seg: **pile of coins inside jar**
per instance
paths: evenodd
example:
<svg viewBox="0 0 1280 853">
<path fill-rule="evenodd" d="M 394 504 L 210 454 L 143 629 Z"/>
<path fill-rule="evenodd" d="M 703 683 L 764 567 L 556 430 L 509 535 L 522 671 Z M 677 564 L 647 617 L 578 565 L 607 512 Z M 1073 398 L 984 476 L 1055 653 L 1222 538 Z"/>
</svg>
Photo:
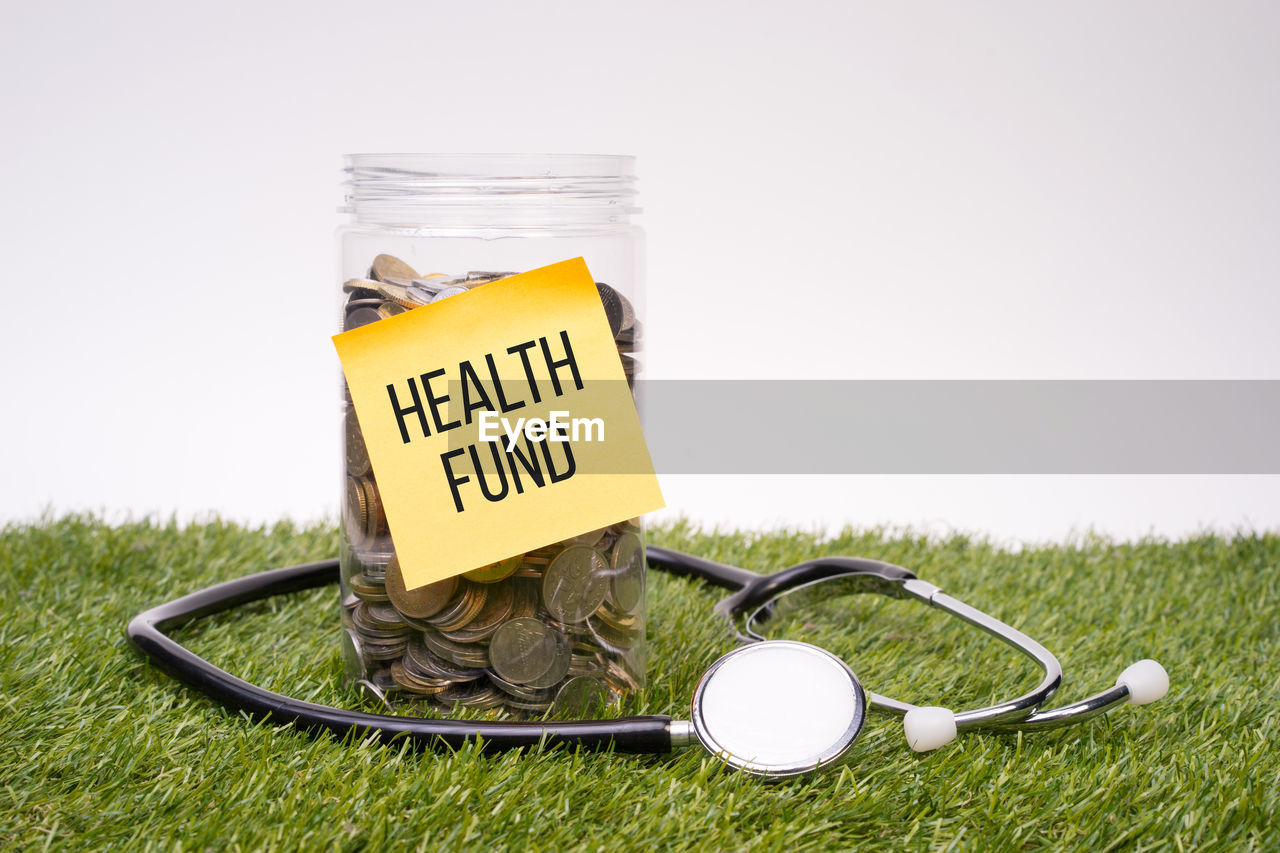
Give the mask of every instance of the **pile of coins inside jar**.
<svg viewBox="0 0 1280 853">
<path fill-rule="evenodd" d="M 344 658 L 349 679 L 388 706 L 411 706 L 420 710 L 503 709 L 516 714 L 587 713 L 620 693 L 643 686 L 645 558 L 640 520 L 622 522 L 415 589 L 407 589 L 391 541 L 376 482 L 356 415 L 344 385 L 346 478 L 341 559 Z M 491 272 L 422 275 L 398 258 L 383 254 L 374 259 L 367 277 L 345 282 L 342 327 L 347 331 L 515 274 Z M 629 384 L 634 384 L 641 326 L 628 299 L 608 284 L 596 284 Z"/>
</svg>

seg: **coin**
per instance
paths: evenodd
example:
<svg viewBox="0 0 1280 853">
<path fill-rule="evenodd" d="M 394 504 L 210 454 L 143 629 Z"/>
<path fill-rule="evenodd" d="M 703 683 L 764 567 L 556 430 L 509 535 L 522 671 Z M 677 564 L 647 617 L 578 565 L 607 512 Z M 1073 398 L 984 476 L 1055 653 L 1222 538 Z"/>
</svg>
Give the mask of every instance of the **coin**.
<svg viewBox="0 0 1280 853">
<path fill-rule="evenodd" d="M 369 299 L 381 299 L 380 295 L 377 289 L 378 282 L 368 279 L 353 279 L 344 282 L 342 290 L 348 294 L 348 305 L 354 302 Z"/>
<path fill-rule="evenodd" d="M 467 288 L 462 286 L 453 285 L 445 288 L 436 293 L 431 302 L 438 302 L 449 297 L 467 292 Z"/>
<path fill-rule="evenodd" d="M 621 304 L 622 315 L 620 325 L 620 330 L 625 331 L 633 328 L 636 323 L 636 316 L 634 308 L 629 300 L 620 292 L 616 292 Z"/>
<path fill-rule="evenodd" d="M 489 671 L 488 676 L 489 681 L 505 693 L 511 696 L 530 702 L 550 702 L 554 697 L 556 691 L 543 688 L 535 688 L 525 685 L 516 684 L 503 679 L 495 673 Z"/>
<path fill-rule="evenodd" d="M 593 548 L 582 545 L 573 545 L 561 552 L 548 566 L 542 582 L 542 596 L 544 605 L 553 618 L 562 623 L 574 624 L 584 622 L 603 602 L 608 592 L 608 582 L 605 573 L 608 565 L 603 556 Z"/>
<path fill-rule="evenodd" d="M 383 510 L 383 503 L 378 493 L 378 485 L 371 476 L 362 476 L 356 481 L 365 497 L 365 535 L 371 539 L 387 533 L 387 515 Z"/>
<path fill-rule="evenodd" d="M 391 279 L 413 280 L 419 277 L 418 273 L 405 262 L 389 254 L 380 254 L 374 258 L 370 270 L 370 277 L 379 281 L 384 281 Z"/>
<path fill-rule="evenodd" d="M 420 677 L 408 671 L 402 662 L 398 660 L 391 663 L 390 668 L 391 676 L 402 689 L 417 695 L 432 695 L 440 693 L 449 688 L 451 682 L 440 680 Z"/>
<path fill-rule="evenodd" d="M 386 602 L 390 599 L 386 593 L 385 586 L 382 582 L 377 582 L 362 572 L 351 577 L 347 582 L 354 594 L 364 601 L 371 602 Z"/>
<path fill-rule="evenodd" d="M 616 290 L 604 282 L 596 282 L 597 290 L 605 311 L 612 335 L 616 337 L 622 329 L 623 311 L 622 303 Z"/>
<path fill-rule="evenodd" d="M 387 710 L 391 710 L 391 706 L 386 697 L 384 689 L 368 679 L 361 679 L 355 682 L 354 686 L 360 693 L 364 699 L 382 707 Z"/>
<path fill-rule="evenodd" d="M 564 634 L 558 631 L 554 631 L 556 645 L 551 665 L 545 673 L 526 682 L 526 686 L 537 689 L 545 689 L 552 688 L 564 679 L 570 666 L 572 657 L 569 643 Z"/>
<path fill-rule="evenodd" d="M 406 589 L 398 558 L 394 558 L 387 564 L 386 577 L 386 590 L 392 604 L 404 615 L 420 619 L 424 619 L 434 615 L 444 608 L 452 596 L 457 586 L 457 579 L 452 577 L 410 590 Z"/>
<path fill-rule="evenodd" d="M 397 642 L 406 639 L 409 635 L 409 629 L 406 624 L 379 620 L 369 613 L 369 606 L 387 606 L 385 605 L 371 605 L 366 602 L 361 602 L 351 612 L 352 623 L 359 633 L 362 640 L 368 644 L 380 641 L 391 642 Z"/>
<path fill-rule="evenodd" d="M 464 580 L 460 584 L 461 594 L 442 611 L 426 620 L 438 629 L 442 634 L 462 628 L 470 623 L 481 610 L 488 595 L 487 587 Z"/>
<path fill-rule="evenodd" d="M 636 319 L 632 328 L 620 331 L 615 337 L 615 342 L 620 350 L 626 351 L 639 349 L 643 338 L 643 326 L 642 322 Z"/>
<path fill-rule="evenodd" d="M 368 474 L 371 470 L 365 442 L 354 408 L 347 410 L 345 418 L 345 445 L 347 473 L 353 476 L 359 477 Z"/>
<path fill-rule="evenodd" d="M 379 643 L 370 642 L 367 638 L 364 644 L 364 655 L 368 660 L 382 662 L 393 661 L 402 657 L 406 649 L 406 643 L 402 641 Z"/>
<path fill-rule="evenodd" d="M 508 621 L 498 628 L 491 639 L 489 652 L 492 668 L 503 679 L 518 684 L 526 683 L 546 674 L 556 662 L 559 653 L 560 639 L 559 632 L 536 618 L 516 618 Z"/>
<path fill-rule="evenodd" d="M 469 685 L 454 685 L 448 690 L 434 697 L 434 701 L 447 707 L 455 705 L 483 710 L 497 708 L 504 704 L 504 697 L 501 691 L 492 685 L 467 684 Z"/>
<path fill-rule="evenodd" d="M 643 627 L 643 618 L 637 613 L 630 613 L 617 610 L 607 604 L 593 614 L 593 620 L 597 620 L 624 634 L 635 636 Z"/>
<path fill-rule="evenodd" d="M 523 560 L 523 555 L 516 555 L 504 560 L 464 573 L 464 578 L 481 583 L 495 583 L 503 580 L 516 572 L 520 567 Z"/>
<path fill-rule="evenodd" d="M 366 495 L 358 478 L 348 477 L 346 481 L 345 517 L 344 519 L 350 540 L 356 545 L 362 544 L 366 540 L 368 521 L 368 508 Z"/>
<path fill-rule="evenodd" d="M 347 674 L 358 673 L 363 677 L 368 677 L 368 668 L 364 656 L 362 644 L 357 633 L 351 629 L 344 629 L 342 636 L 342 652 Z"/>
<path fill-rule="evenodd" d="M 364 491 L 367 509 L 366 520 L 366 532 L 371 539 L 384 535 L 387 531 L 387 521 L 376 483 L 371 477 L 366 477 L 359 480 L 360 485 Z"/>
<path fill-rule="evenodd" d="M 643 543 L 635 533 L 628 532 L 621 535 L 613 547 L 611 555 L 611 589 L 613 602 L 622 610 L 628 613 L 634 611 L 642 599 L 645 586 L 645 568 Z"/>
<path fill-rule="evenodd" d="M 431 303 L 438 292 L 438 288 L 425 286 L 421 282 L 415 281 L 407 287 L 405 292 L 406 298 L 420 306 Z"/>
<path fill-rule="evenodd" d="M 382 319 L 376 308 L 368 307 L 360 307 L 346 314 L 344 322 L 344 330 L 350 330 L 364 326 Z"/>
<path fill-rule="evenodd" d="M 584 717 L 592 717 L 598 715 L 607 701 L 609 691 L 603 682 L 594 676 L 580 675 L 567 680 L 559 689 L 552 704 L 552 711 L 557 714 L 571 714 Z"/>
<path fill-rule="evenodd" d="M 408 644 L 404 664 L 409 670 L 423 677 L 437 678 L 455 682 L 473 680 L 484 676 L 488 671 L 482 667 L 462 667 L 434 653 L 426 643 L 423 634 L 412 636 Z"/>
<path fill-rule="evenodd" d="M 450 631 L 443 627 L 439 629 L 442 635 L 453 641 L 463 643 L 473 643 L 488 639 L 500 625 L 510 617 L 515 603 L 515 594 L 511 584 L 499 584 L 487 588 L 483 606 L 461 629 Z"/>
<path fill-rule="evenodd" d="M 481 644 L 461 644 L 449 640 L 432 629 L 422 633 L 423 641 L 432 653 L 461 667 L 468 668 L 485 668 L 491 665 L 489 648 Z"/>
<path fill-rule="evenodd" d="M 392 302 L 384 302 L 377 310 L 380 318 L 385 319 L 402 313 L 406 310 L 405 306 Z"/>
<path fill-rule="evenodd" d="M 634 645 L 637 632 L 629 632 L 621 630 L 612 626 L 605 620 L 593 617 L 587 620 L 586 628 L 592 642 L 596 644 L 611 656 L 623 654 L 629 651 Z"/>
<path fill-rule="evenodd" d="M 366 612 L 371 623 L 380 628 L 391 630 L 403 629 L 407 626 L 398 610 L 388 602 L 366 602 Z"/>
<path fill-rule="evenodd" d="M 377 285 L 379 294 L 393 303 L 404 309 L 412 309 L 430 302 L 430 297 L 425 293 L 424 289 L 415 287 L 411 282 L 408 286 L 390 282 L 381 282 Z"/>
<path fill-rule="evenodd" d="M 571 538 L 563 541 L 567 545 L 584 545 L 593 547 L 599 544 L 606 532 L 606 528 L 599 528 Z"/>
</svg>

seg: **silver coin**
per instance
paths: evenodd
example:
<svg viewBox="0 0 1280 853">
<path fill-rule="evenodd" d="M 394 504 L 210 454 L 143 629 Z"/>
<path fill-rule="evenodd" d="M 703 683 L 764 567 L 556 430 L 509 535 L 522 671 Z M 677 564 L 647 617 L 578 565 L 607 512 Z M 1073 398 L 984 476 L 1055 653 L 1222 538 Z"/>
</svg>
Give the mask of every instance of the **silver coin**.
<svg viewBox="0 0 1280 853">
<path fill-rule="evenodd" d="M 569 714 L 585 717 L 594 717 L 602 710 L 608 699 L 609 690 L 602 681 L 595 677 L 587 675 L 581 675 L 568 679 L 560 688 L 552 704 L 552 711 L 557 714 Z"/>
<path fill-rule="evenodd" d="M 389 711 L 393 709 L 386 697 L 384 688 L 367 679 L 361 679 L 355 683 L 355 686 L 366 700 L 376 704 Z"/>
<path fill-rule="evenodd" d="M 368 678 L 368 666 L 364 656 L 362 643 L 357 633 L 351 629 L 344 629 L 342 637 L 342 651 L 345 668 L 348 674 L 357 678 Z"/>
<path fill-rule="evenodd" d="M 373 624 L 379 627 L 391 630 L 407 627 L 399 611 L 391 603 L 369 602 L 365 604 L 368 617 Z"/>
<path fill-rule="evenodd" d="M 459 706 L 481 709 L 489 709 L 498 707 L 504 704 L 505 698 L 503 693 L 491 684 L 482 684 L 475 683 L 464 685 L 456 685 L 434 697 L 434 701 L 446 707 Z"/>
<path fill-rule="evenodd" d="M 634 308 L 631 303 L 621 292 L 616 292 L 621 303 L 622 315 L 620 325 L 620 331 L 626 331 L 633 328 L 636 324 L 636 314 Z"/>
<path fill-rule="evenodd" d="M 455 295 L 466 293 L 468 289 L 465 287 L 455 285 L 446 287 L 436 293 L 431 302 L 437 302 Z"/>
<path fill-rule="evenodd" d="M 536 618 L 525 617 L 510 620 L 498 628 L 491 639 L 489 652 L 492 668 L 501 678 L 516 684 L 525 684 L 546 674 L 556 662 L 559 651 L 560 641 L 557 631 Z"/>
<path fill-rule="evenodd" d="M 583 545 L 572 545 L 561 552 L 548 566 L 542 581 L 542 597 L 544 605 L 553 618 L 564 624 L 575 624 L 583 622 L 600 607 L 609 591 L 607 572 L 608 564 L 603 556 L 593 548 Z"/>
<path fill-rule="evenodd" d="M 486 646 L 479 644 L 458 644 L 444 638 L 436 632 L 423 632 L 422 637 L 428 648 L 437 656 L 445 659 L 463 668 L 484 668 L 490 665 L 489 651 Z"/>
<path fill-rule="evenodd" d="M 376 644 L 366 641 L 364 655 L 369 661 L 384 661 L 388 662 L 400 659 L 405 653 L 407 643 L 403 641 L 396 643 Z"/>
<path fill-rule="evenodd" d="M 604 282 L 595 282 L 610 327 L 611 333 L 615 338 L 620 334 L 622 328 L 623 314 L 622 302 L 616 290 Z"/>
<path fill-rule="evenodd" d="M 429 285 L 424 282 L 415 280 L 408 285 L 405 289 L 405 293 L 407 297 L 416 303 L 422 305 L 430 303 L 441 288 Z"/>
<path fill-rule="evenodd" d="M 377 321 L 383 318 L 377 308 L 362 306 L 348 313 L 344 322 L 344 330 L 350 330 L 364 326 Z"/>
<path fill-rule="evenodd" d="M 535 689 L 530 687 L 509 682 L 494 673 L 490 672 L 488 677 L 490 681 L 505 693 L 509 695 L 528 702 L 549 702 L 555 697 L 555 691 L 543 689 Z"/>
<path fill-rule="evenodd" d="M 461 667 L 442 657 L 433 653 L 424 641 L 420 634 L 410 639 L 404 660 L 405 667 L 418 676 L 457 682 L 474 680 L 486 674 L 486 669 L 474 667 Z"/>
<path fill-rule="evenodd" d="M 556 641 L 556 647 L 552 664 L 545 673 L 525 683 L 527 687 L 538 689 L 549 689 L 560 683 L 566 677 L 572 658 L 570 645 L 566 637 L 560 631 L 555 631 Z"/>
</svg>

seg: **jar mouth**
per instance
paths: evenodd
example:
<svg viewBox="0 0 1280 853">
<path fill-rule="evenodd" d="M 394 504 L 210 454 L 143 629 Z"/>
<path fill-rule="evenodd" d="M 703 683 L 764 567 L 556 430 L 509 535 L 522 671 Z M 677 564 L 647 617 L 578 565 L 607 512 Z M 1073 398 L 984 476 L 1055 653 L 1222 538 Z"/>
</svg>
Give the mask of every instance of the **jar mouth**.
<svg viewBox="0 0 1280 853">
<path fill-rule="evenodd" d="M 429 225 L 462 222 L 495 224 L 620 223 L 635 212 L 635 157 L 626 155 L 556 154 L 405 154 L 377 153 L 345 155 L 345 205 L 339 209 L 359 222 Z"/>
<path fill-rule="evenodd" d="M 344 156 L 345 169 L 348 173 L 368 168 L 376 168 L 431 175 L 452 175 L 460 177 L 536 177 L 550 173 L 565 176 L 585 175 L 634 177 L 635 156 L 629 155 L 547 153 L 352 153 Z"/>
</svg>

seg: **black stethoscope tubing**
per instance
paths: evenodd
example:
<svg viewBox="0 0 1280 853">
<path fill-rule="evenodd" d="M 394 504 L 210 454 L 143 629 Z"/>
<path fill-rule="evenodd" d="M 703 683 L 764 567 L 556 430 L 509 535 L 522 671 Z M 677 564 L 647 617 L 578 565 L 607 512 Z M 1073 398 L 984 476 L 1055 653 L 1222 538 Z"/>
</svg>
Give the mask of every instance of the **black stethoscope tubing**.
<svg viewBox="0 0 1280 853">
<path fill-rule="evenodd" d="M 189 622 L 259 600 L 336 583 L 339 579 L 339 560 L 332 559 L 266 571 L 221 583 L 142 612 L 129 623 L 126 633 L 131 644 L 163 672 L 231 709 L 282 726 L 290 725 L 311 733 L 327 731 L 341 737 L 374 735 L 384 742 L 407 740 L 418 745 L 460 747 L 469 742 L 479 742 L 485 750 L 498 751 L 541 745 L 570 744 L 588 749 L 638 753 L 669 752 L 672 746 L 669 715 L 648 715 L 602 720 L 510 722 L 471 721 L 394 716 L 341 709 L 303 701 L 253 685 L 211 664 L 168 636 L 168 632 Z M 809 561 L 764 576 L 743 569 L 661 547 L 647 547 L 648 565 L 733 591 L 716 609 L 727 617 L 742 614 L 772 599 L 779 591 L 837 575 L 861 571 L 894 580 L 915 578 L 908 570 L 878 561 L 833 556 Z"/>
</svg>

